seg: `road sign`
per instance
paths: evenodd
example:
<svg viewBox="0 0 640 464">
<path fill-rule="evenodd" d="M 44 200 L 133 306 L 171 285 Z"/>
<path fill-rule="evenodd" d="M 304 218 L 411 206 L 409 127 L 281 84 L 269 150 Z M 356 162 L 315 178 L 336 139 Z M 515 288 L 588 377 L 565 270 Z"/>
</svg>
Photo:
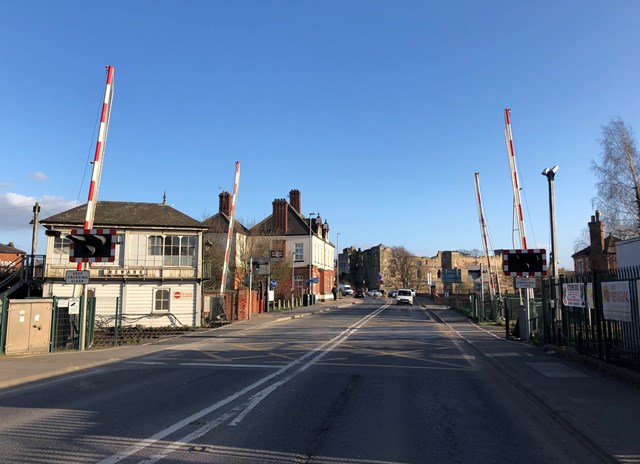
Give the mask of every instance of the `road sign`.
<svg viewBox="0 0 640 464">
<path fill-rule="evenodd" d="M 270 258 L 253 258 L 253 273 L 261 275 L 270 275 Z"/>
<path fill-rule="evenodd" d="M 461 269 L 442 269 L 441 274 L 443 283 L 462 283 L 461 273 Z"/>
<path fill-rule="evenodd" d="M 80 313 L 80 299 L 78 298 L 70 298 L 68 301 L 68 314 L 71 315 L 79 315 Z"/>
<path fill-rule="evenodd" d="M 276 287 L 277 285 L 277 280 L 271 280 L 270 283 L 270 288 L 272 289 Z"/>
<path fill-rule="evenodd" d="M 88 284 L 89 282 L 90 271 L 86 270 L 79 271 L 75 270 L 67 270 L 65 274 L 65 284 Z"/>
<path fill-rule="evenodd" d="M 317 277 L 315 277 L 313 278 L 308 279 L 307 278 L 306 283 L 310 284 L 309 283 L 317 284 L 319 281 Z"/>
<path fill-rule="evenodd" d="M 282 259 L 284 255 L 284 254 L 282 251 L 278 250 L 272 250 L 271 249 L 270 254 L 271 259 Z"/>
<path fill-rule="evenodd" d="M 516 288 L 532 288 L 532 289 L 536 287 L 536 282 L 535 278 L 531 277 L 516 277 Z"/>
</svg>

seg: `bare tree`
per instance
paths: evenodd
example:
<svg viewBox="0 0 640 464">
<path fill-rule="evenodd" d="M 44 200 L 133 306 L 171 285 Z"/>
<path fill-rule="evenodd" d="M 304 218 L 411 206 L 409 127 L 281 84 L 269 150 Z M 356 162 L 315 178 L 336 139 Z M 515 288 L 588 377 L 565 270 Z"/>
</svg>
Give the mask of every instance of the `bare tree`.
<svg viewBox="0 0 640 464">
<path fill-rule="evenodd" d="M 465 249 L 460 249 L 459 252 L 460 253 L 464 255 L 476 258 L 482 257 L 484 255 L 482 251 L 478 249 L 473 249 L 469 250 Z"/>
<path fill-rule="evenodd" d="M 594 206 L 601 211 L 606 218 L 610 231 L 622 239 L 637 235 L 640 231 L 640 185 L 638 181 L 637 174 L 640 164 L 636 141 L 631 127 L 625 124 L 623 120 L 618 117 L 602 127 L 602 137 L 600 143 L 603 150 L 601 154 L 600 163 L 592 160 L 592 169 L 598 179 L 596 186 L 598 196 L 592 200 Z"/>
<path fill-rule="evenodd" d="M 589 231 L 588 227 L 584 227 L 581 231 L 578 237 L 574 239 L 573 244 L 573 252 L 576 253 L 589 246 L 590 244 L 589 235 Z"/>
<path fill-rule="evenodd" d="M 396 247 L 392 247 L 392 256 L 395 261 L 396 266 L 397 278 L 398 279 L 400 288 L 417 288 L 417 267 L 415 261 L 416 257 L 404 247 L 400 246 Z"/>
</svg>

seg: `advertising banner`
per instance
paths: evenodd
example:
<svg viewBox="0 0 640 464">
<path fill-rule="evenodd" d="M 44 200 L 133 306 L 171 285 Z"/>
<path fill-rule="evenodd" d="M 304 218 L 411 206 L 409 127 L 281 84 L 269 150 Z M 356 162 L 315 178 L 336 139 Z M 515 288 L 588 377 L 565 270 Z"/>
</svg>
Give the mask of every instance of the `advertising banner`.
<svg viewBox="0 0 640 464">
<path fill-rule="evenodd" d="M 604 318 L 610 320 L 626 321 L 631 322 L 631 298 L 629 285 L 629 281 L 621 281 L 617 282 L 601 282 Z"/>
<path fill-rule="evenodd" d="M 563 303 L 565 306 L 584 307 L 585 303 L 584 283 L 563 283 Z"/>
</svg>

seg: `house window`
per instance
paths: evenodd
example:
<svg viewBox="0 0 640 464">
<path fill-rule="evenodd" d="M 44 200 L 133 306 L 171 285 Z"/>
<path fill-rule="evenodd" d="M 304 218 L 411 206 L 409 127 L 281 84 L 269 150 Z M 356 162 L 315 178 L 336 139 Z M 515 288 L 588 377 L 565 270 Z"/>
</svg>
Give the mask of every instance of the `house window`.
<svg viewBox="0 0 640 464">
<path fill-rule="evenodd" d="M 294 258 L 296 262 L 300 262 L 304 260 L 304 244 L 302 243 L 295 243 L 295 258 Z"/>
<path fill-rule="evenodd" d="M 303 276 L 301 275 L 295 275 L 294 278 L 294 287 L 297 288 L 302 288 L 303 286 Z"/>
<path fill-rule="evenodd" d="M 163 236 L 148 236 L 148 256 L 162 256 L 162 242 Z"/>
<path fill-rule="evenodd" d="M 64 237 L 55 237 L 54 240 L 54 253 L 60 254 L 64 254 L 69 255 L 70 251 L 69 245 L 71 241 Z"/>
<path fill-rule="evenodd" d="M 170 291 L 167 289 L 154 289 L 154 311 L 169 311 L 169 301 Z"/>
</svg>

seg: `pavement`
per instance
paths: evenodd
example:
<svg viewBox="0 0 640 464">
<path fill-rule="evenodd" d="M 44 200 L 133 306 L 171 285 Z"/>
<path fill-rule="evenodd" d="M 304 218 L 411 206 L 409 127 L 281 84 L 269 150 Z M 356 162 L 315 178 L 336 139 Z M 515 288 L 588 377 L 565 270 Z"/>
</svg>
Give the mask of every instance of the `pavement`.
<svg viewBox="0 0 640 464">
<path fill-rule="evenodd" d="M 439 323 L 438 328 L 452 337 L 464 340 L 471 352 L 487 361 L 500 374 L 495 377 L 507 395 L 515 388 L 537 406 L 529 414 L 547 414 L 570 432 L 604 462 L 640 463 L 640 373 L 573 356 L 556 347 L 537 346 L 524 342 L 505 339 L 504 327 L 479 325 L 445 306 L 431 304 L 431 299 L 417 299 L 427 314 Z M 0 356 L 0 389 L 27 387 L 30 382 L 45 380 L 55 382 L 58 377 L 147 354 L 164 349 L 173 339 L 154 341 L 145 345 L 125 346 L 108 349 L 52 353 L 41 355 L 13 356 Z M 253 316 L 251 320 L 238 322 L 217 329 L 204 329 L 197 333 L 205 335 L 209 332 L 222 335 L 226 331 L 244 330 L 359 304 L 362 300 L 343 298 L 336 301 L 331 300 L 292 310 L 265 313 Z"/>
<path fill-rule="evenodd" d="M 178 336 L 157 339 L 138 345 L 128 345 L 110 348 L 81 351 L 62 351 L 44 354 L 0 356 L 0 390 L 46 379 L 52 379 L 84 370 L 141 356 L 162 350 Z M 363 302 L 352 298 L 341 298 L 337 300 L 317 301 L 315 305 L 282 311 L 274 311 L 253 315 L 250 320 L 237 322 L 218 328 L 204 328 L 195 332 L 199 335 L 216 334 L 222 335 L 227 331 L 248 330 L 254 327 L 262 326 L 351 306 Z M 194 332 L 188 332 L 188 336 L 193 336 Z"/>
</svg>

